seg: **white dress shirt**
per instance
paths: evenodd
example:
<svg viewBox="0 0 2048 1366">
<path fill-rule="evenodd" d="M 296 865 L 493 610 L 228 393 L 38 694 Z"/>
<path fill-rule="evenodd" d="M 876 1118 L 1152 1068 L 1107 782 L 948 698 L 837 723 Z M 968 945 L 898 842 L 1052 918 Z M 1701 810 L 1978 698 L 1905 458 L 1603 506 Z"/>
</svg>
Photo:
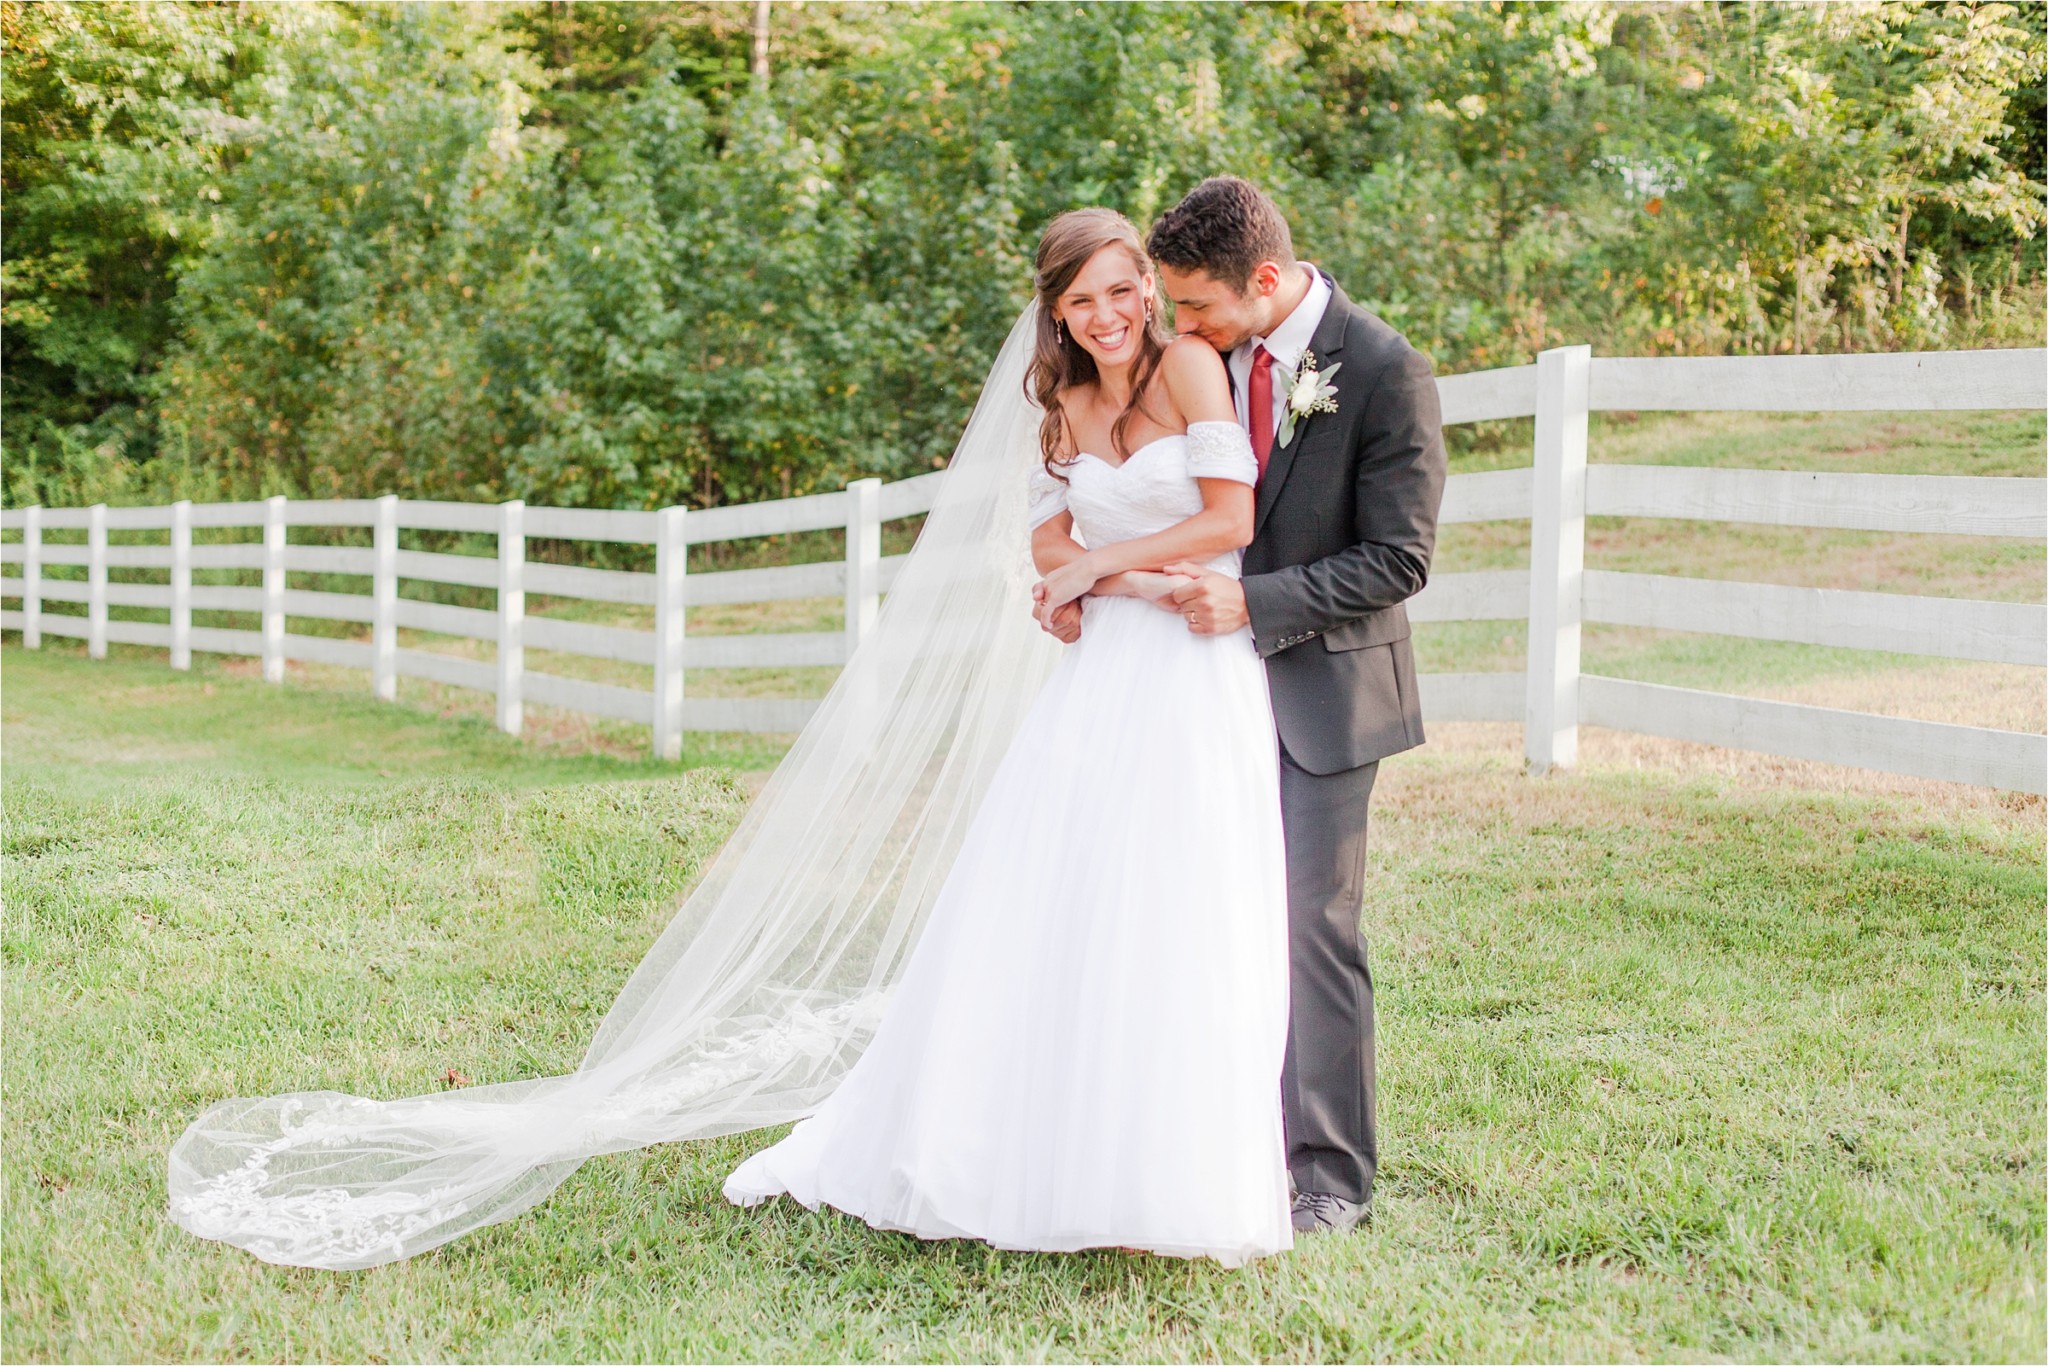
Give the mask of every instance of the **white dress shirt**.
<svg viewBox="0 0 2048 1366">
<path fill-rule="evenodd" d="M 1236 410 L 1240 422 L 1250 431 L 1248 412 L 1250 375 L 1254 350 L 1262 344 L 1276 362 L 1272 395 L 1272 411 L 1266 415 L 1269 431 L 1277 433 L 1288 389 L 1288 380 L 1300 362 L 1303 351 L 1307 350 L 1332 298 L 1331 286 L 1311 263 L 1301 262 L 1300 266 L 1309 273 L 1311 282 L 1307 294 L 1269 336 L 1252 336 L 1230 352 L 1227 363 L 1234 387 Z"/>
</svg>

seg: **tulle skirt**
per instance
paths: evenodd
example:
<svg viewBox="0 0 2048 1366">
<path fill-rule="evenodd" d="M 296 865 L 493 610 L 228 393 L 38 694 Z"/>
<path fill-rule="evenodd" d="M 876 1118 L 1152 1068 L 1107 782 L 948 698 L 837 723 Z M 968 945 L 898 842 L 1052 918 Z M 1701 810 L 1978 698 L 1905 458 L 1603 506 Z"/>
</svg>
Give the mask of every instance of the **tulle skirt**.
<svg viewBox="0 0 2048 1366">
<path fill-rule="evenodd" d="M 1277 747 L 1265 675 L 1247 629 L 1223 637 L 1191 635 L 1179 617 L 1132 598 L 1087 599 L 1082 640 L 1067 649 L 999 767 L 869 1047 L 818 1111 L 730 1174 L 724 1194 L 748 1206 L 786 1192 L 813 1210 L 826 1204 L 878 1226 L 930 1238 L 972 1237 L 1005 1249 L 1059 1251 L 1114 1245 L 1235 1264 L 1292 1247 L 1280 1093 L 1288 1011 L 1285 894 Z"/>
</svg>

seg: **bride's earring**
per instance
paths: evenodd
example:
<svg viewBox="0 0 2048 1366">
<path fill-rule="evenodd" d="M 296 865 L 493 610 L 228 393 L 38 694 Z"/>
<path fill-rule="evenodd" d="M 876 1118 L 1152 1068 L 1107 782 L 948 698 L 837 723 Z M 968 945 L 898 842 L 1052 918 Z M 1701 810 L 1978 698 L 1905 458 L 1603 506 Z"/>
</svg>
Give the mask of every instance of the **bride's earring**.
<svg viewBox="0 0 2048 1366">
<path fill-rule="evenodd" d="M 1057 319 L 1055 321 L 1056 337 L 1059 344 L 1063 346 L 1066 339 L 1064 329 L 1063 320 Z"/>
</svg>

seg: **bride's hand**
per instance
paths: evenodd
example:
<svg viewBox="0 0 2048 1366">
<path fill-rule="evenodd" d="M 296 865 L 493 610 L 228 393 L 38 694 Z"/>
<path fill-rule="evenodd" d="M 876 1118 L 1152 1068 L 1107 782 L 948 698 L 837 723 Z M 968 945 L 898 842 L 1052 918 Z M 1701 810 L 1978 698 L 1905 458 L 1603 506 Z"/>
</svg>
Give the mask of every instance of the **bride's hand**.
<svg viewBox="0 0 2048 1366">
<path fill-rule="evenodd" d="M 1093 572 L 1085 555 L 1057 568 L 1045 575 L 1034 591 L 1034 597 L 1043 611 L 1048 612 L 1081 597 L 1094 587 L 1098 576 Z"/>
<path fill-rule="evenodd" d="M 1139 597 L 1164 610 L 1177 614 L 1181 611 L 1172 596 L 1177 589 L 1194 581 L 1187 576 L 1156 571 L 1135 570 L 1120 576 L 1126 581 L 1131 595 Z"/>
<path fill-rule="evenodd" d="M 1043 629 L 1050 633 L 1054 632 L 1053 617 L 1055 609 L 1047 604 L 1044 582 L 1033 585 L 1032 594 L 1033 605 L 1032 614 L 1035 622 Z"/>
</svg>

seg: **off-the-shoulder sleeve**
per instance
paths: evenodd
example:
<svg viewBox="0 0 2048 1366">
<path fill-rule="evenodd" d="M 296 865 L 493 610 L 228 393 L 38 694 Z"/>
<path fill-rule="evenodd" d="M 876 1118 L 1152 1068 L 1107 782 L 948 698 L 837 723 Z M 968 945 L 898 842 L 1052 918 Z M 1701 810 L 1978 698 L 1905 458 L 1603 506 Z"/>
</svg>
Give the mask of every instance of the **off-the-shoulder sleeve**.
<svg viewBox="0 0 2048 1366">
<path fill-rule="evenodd" d="M 1029 503 L 1027 521 L 1032 530 L 1067 510 L 1067 485 L 1049 473 L 1041 462 L 1033 466 L 1027 487 Z"/>
<path fill-rule="evenodd" d="M 1258 467 L 1247 433 L 1234 421 L 1197 421 L 1187 427 L 1187 465 L 1190 476 L 1198 478 L 1224 478 L 1255 486 L 1258 480 Z"/>
</svg>

